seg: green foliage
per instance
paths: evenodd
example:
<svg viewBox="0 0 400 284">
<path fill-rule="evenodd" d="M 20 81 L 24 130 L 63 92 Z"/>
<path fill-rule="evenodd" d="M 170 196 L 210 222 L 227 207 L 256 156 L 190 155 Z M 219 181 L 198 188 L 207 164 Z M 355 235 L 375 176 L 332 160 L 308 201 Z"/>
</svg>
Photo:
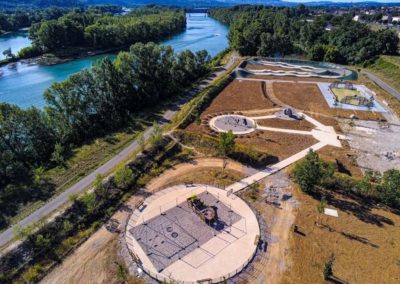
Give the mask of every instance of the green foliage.
<svg viewBox="0 0 400 284">
<path fill-rule="evenodd" d="M 41 9 L 25 9 L 21 8 L 17 9 L 10 13 L 10 12 L 6 13 L 0 12 L 0 35 L 1 31 L 8 32 L 12 31 L 16 31 L 22 28 L 28 27 L 35 23 L 41 22 L 43 20 L 57 19 L 69 10 L 64 9 L 52 7 L 51 8 Z"/>
<path fill-rule="evenodd" d="M 327 201 L 325 197 L 322 197 L 318 205 L 317 204 L 317 209 L 318 213 L 322 214 L 323 212 L 324 214 L 324 209 L 327 205 Z"/>
<path fill-rule="evenodd" d="M 26 284 L 27 283 L 35 283 L 39 275 L 45 269 L 40 265 L 35 265 L 31 267 L 22 275 L 22 277 Z"/>
<path fill-rule="evenodd" d="M 156 122 L 154 122 L 152 127 L 153 129 L 153 130 L 150 136 L 149 140 L 150 144 L 155 145 L 153 146 L 158 146 L 162 139 L 162 129 L 158 123 Z"/>
<path fill-rule="evenodd" d="M 31 225 L 31 226 L 22 227 L 20 224 L 16 224 L 13 229 L 14 239 L 18 240 L 22 240 L 26 239 L 29 235 L 31 235 L 34 229 L 34 226 Z"/>
<path fill-rule="evenodd" d="M 380 192 L 382 200 L 386 205 L 392 206 L 396 208 L 400 208 L 400 170 L 394 169 L 385 172 L 383 175 L 381 184 L 378 187 L 378 191 Z"/>
<path fill-rule="evenodd" d="M 271 56 L 278 55 L 283 56 L 293 52 L 307 54 L 312 60 L 322 60 L 331 62 L 356 64 L 370 60 L 381 54 L 397 54 L 399 40 L 394 31 L 388 29 L 380 31 L 373 31 L 365 24 L 353 21 L 351 13 L 335 17 L 325 15 L 313 17 L 313 22 L 307 22 L 307 16 L 313 13 L 318 13 L 322 11 L 313 11 L 307 7 L 281 8 L 254 6 L 240 6 L 236 7 L 211 9 L 211 16 L 230 25 L 229 38 L 230 47 L 243 55 L 250 55 Z M 333 25 L 334 29 L 325 29 L 329 25 Z"/>
<path fill-rule="evenodd" d="M 335 256 L 332 254 L 328 260 L 324 265 L 323 275 L 325 280 L 326 280 L 333 276 L 333 265 L 335 260 Z"/>
<path fill-rule="evenodd" d="M 304 160 L 296 165 L 293 173 L 295 181 L 299 184 L 301 189 L 305 192 L 310 192 L 314 190 L 315 186 L 320 185 L 323 180 L 333 176 L 334 171 L 332 166 L 320 160 L 317 153 L 310 149 Z"/>
<path fill-rule="evenodd" d="M 184 14 L 179 11 L 164 9 L 154 9 L 147 13 L 139 13 L 139 12 L 117 17 L 97 9 L 91 9 L 87 10 L 75 10 L 55 20 L 44 21 L 31 29 L 30 34 L 35 45 L 43 48 L 46 50 L 53 50 L 79 46 L 95 48 L 119 48 L 133 44 L 137 42 L 157 41 L 172 35 L 184 29 L 186 23 Z"/>
<path fill-rule="evenodd" d="M 56 143 L 54 146 L 54 150 L 51 157 L 51 160 L 55 165 L 60 166 L 64 166 L 65 164 L 64 154 L 64 150 L 63 146 L 60 143 Z"/>
<path fill-rule="evenodd" d="M 1 53 L 7 58 L 15 58 L 15 56 L 12 52 L 11 48 L 9 48 L 5 50 Z"/>
<path fill-rule="evenodd" d="M 97 190 L 103 190 L 104 188 L 104 175 L 100 174 L 97 174 L 93 183 L 94 189 Z"/>
<path fill-rule="evenodd" d="M 138 142 L 140 152 L 143 152 L 145 148 L 145 141 L 146 143 L 145 139 L 144 134 L 143 132 L 140 132 L 137 138 L 137 144 Z"/>
<path fill-rule="evenodd" d="M 128 270 L 125 265 L 117 262 L 115 262 L 116 266 L 116 273 L 117 277 L 120 281 L 124 281 L 125 282 L 128 278 L 129 274 Z"/>
<path fill-rule="evenodd" d="M 120 166 L 122 167 L 118 168 L 114 176 L 114 181 L 117 186 L 118 187 L 124 189 L 128 188 L 131 184 L 134 178 L 134 176 L 133 172 L 131 168 L 127 166 Z"/>
<path fill-rule="evenodd" d="M 225 156 L 226 156 L 232 153 L 235 147 L 235 140 L 234 142 L 235 137 L 231 129 L 227 132 L 221 132 L 219 136 L 219 145 L 218 150 L 220 155 Z"/>
</svg>

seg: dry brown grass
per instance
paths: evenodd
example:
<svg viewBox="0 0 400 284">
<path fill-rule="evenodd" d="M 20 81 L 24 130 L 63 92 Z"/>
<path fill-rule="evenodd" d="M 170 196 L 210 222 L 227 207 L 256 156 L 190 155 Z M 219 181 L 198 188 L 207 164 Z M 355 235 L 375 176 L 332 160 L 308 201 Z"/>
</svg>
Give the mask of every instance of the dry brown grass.
<svg viewBox="0 0 400 284">
<path fill-rule="evenodd" d="M 272 119 L 267 119 L 257 120 L 257 124 L 261 126 L 278 128 L 299 130 L 310 131 L 315 127 L 315 126 L 306 120 L 287 120 L 276 118 Z"/>
<path fill-rule="evenodd" d="M 273 85 L 275 96 L 284 103 L 300 110 L 330 115 L 336 117 L 349 118 L 353 114 L 360 119 L 367 120 L 376 120 L 383 119 L 383 116 L 379 113 L 368 111 L 356 111 L 330 108 L 317 85 L 312 83 L 274 82 Z"/>
<path fill-rule="evenodd" d="M 219 187 L 224 187 L 232 184 L 244 178 L 245 176 L 243 173 L 229 169 L 224 170 L 220 167 L 208 168 L 200 169 L 172 178 L 168 184 L 164 185 L 167 187 L 179 184 L 188 183 L 198 183 L 211 185 Z"/>
<path fill-rule="evenodd" d="M 238 136 L 235 141 L 238 143 L 243 144 L 249 146 L 253 146 L 256 150 L 271 154 L 277 157 L 281 160 L 293 155 L 319 142 L 310 135 L 301 135 L 289 134 L 280 132 L 264 131 L 257 131 L 245 136 Z"/>
<path fill-rule="evenodd" d="M 248 81 L 235 80 L 227 86 L 212 102 L 210 105 L 201 115 L 202 118 L 209 114 L 213 114 L 221 112 L 243 111 L 250 110 L 259 110 L 268 109 L 273 107 L 273 103 L 262 95 L 262 82 Z"/>
<path fill-rule="evenodd" d="M 283 277 L 282 283 L 326 283 L 323 278 L 323 266 L 333 252 L 335 258 L 333 269 L 334 276 L 348 283 L 400 283 L 400 216 L 385 210 L 366 207 L 363 201 L 358 201 L 339 195 L 328 197 L 328 207 L 338 210 L 339 217 L 337 218 L 321 215 L 320 223 L 327 226 L 325 228 L 317 227 L 315 223 L 319 214 L 316 208 L 319 202 L 311 197 L 295 190 L 295 195 L 301 204 L 297 211 L 297 215 L 295 223 L 306 236 L 291 233 L 291 246 L 288 252 L 290 265 Z"/>
<path fill-rule="evenodd" d="M 324 147 L 318 151 L 320 158 L 326 161 L 331 162 L 339 166 L 341 172 L 349 174 L 354 177 L 362 177 L 363 175 L 355 160 L 356 159 L 352 159 L 354 153 L 352 152 L 350 147 L 347 141 L 342 141 L 342 148 L 334 147 L 329 145 Z"/>
</svg>

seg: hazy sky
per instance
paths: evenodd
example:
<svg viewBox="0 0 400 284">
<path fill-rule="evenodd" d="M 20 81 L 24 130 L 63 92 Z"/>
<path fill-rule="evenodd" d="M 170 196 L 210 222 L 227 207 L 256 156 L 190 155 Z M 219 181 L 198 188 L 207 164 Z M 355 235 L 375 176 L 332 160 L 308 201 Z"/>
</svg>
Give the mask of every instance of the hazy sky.
<svg viewBox="0 0 400 284">
<path fill-rule="evenodd" d="M 374 1 L 369 0 L 369 2 L 373 2 L 390 3 L 400 3 L 400 0 L 372 0 Z M 328 0 L 326 1 L 337 2 L 354 2 L 352 3 L 359 2 L 368 2 L 365 0 L 351 0 L 353 1 L 347 0 Z M 291 2 L 310 2 L 325 1 L 323 0 L 284 0 L 282 1 Z"/>
</svg>

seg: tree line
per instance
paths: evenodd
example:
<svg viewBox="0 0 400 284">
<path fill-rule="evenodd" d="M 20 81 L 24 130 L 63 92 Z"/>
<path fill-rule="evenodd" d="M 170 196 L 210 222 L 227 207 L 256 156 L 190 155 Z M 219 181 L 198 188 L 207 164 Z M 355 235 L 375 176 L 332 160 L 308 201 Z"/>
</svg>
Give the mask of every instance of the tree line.
<svg viewBox="0 0 400 284">
<path fill-rule="evenodd" d="M 69 10 L 61 8 L 53 7 L 43 9 L 18 9 L 12 12 L 0 12 L 0 34 L 7 32 L 16 31 L 22 28 L 30 27 L 34 23 L 38 23 L 42 21 L 57 19 L 69 11 Z"/>
<path fill-rule="evenodd" d="M 113 63 L 108 57 L 93 65 L 91 69 L 84 70 L 72 75 L 66 81 L 54 84 L 44 93 L 46 104 L 44 111 L 33 108 L 23 110 L 16 106 L 4 103 L 0 104 L 0 227 L 6 227 L 9 217 L 16 213 L 20 205 L 30 201 L 49 197 L 50 189 L 37 178 L 44 169 L 62 165 L 69 150 L 92 138 L 101 136 L 127 125 L 135 111 L 152 106 L 180 94 L 195 81 L 210 71 L 208 65 L 210 57 L 205 50 L 194 53 L 187 51 L 176 54 L 170 46 L 160 46 L 153 43 L 138 43 L 130 47 L 129 52 L 120 52 Z"/>
<path fill-rule="evenodd" d="M 229 39 L 230 47 L 238 51 L 243 55 L 274 56 L 284 56 L 290 54 L 296 54 L 307 55 L 311 60 L 326 61 L 345 64 L 357 64 L 366 62 L 382 54 L 397 54 L 399 40 L 395 32 L 391 30 L 371 31 L 367 25 L 352 20 L 352 14 L 347 14 L 340 16 L 333 16 L 322 9 L 310 8 L 301 5 L 293 8 L 283 8 L 256 6 L 241 6 L 226 8 L 217 8 L 210 11 L 212 17 L 230 25 Z M 316 12 L 320 12 L 318 16 L 310 17 Z"/>
<path fill-rule="evenodd" d="M 367 201 L 368 199 L 380 202 L 395 209 L 400 210 L 400 170 L 396 169 L 387 170 L 383 174 L 371 171 L 367 171 L 361 180 L 354 179 L 350 177 L 336 172 L 335 166 L 320 159 L 317 153 L 310 151 L 302 162 L 298 163 L 294 169 L 293 174 L 295 180 L 303 191 L 307 193 L 312 194 L 318 191 L 318 187 L 322 187 L 326 189 L 340 192 L 351 195 L 354 194 L 363 198 Z"/>
<path fill-rule="evenodd" d="M 34 46 L 45 52 L 74 47 L 83 47 L 96 49 L 101 48 L 119 48 L 126 47 L 137 42 L 158 41 L 183 30 L 186 25 L 186 19 L 184 13 L 180 10 L 163 9 L 155 7 L 150 7 L 137 10 L 122 16 L 114 16 L 107 12 L 101 11 L 97 9 L 79 10 L 75 10 L 64 15 L 60 18 L 42 22 L 32 25 L 29 32 Z"/>
</svg>

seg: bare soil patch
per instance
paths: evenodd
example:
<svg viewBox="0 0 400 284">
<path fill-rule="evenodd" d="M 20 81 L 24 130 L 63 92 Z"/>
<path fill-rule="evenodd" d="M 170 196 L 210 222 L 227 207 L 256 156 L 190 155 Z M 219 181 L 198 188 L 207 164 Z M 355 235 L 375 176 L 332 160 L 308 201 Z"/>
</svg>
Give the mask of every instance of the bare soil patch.
<svg viewBox="0 0 400 284">
<path fill-rule="evenodd" d="M 317 84 L 307 83 L 296 83 L 290 82 L 286 83 L 278 82 L 274 82 L 273 85 L 275 96 L 284 103 L 300 110 L 314 112 L 339 117 L 348 118 L 353 114 L 360 119 L 367 120 L 378 120 L 384 117 L 379 113 L 368 111 L 360 111 L 337 109 L 330 108 L 322 94 Z"/>
<path fill-rule="evenodd" d="M 332 282 L 337 283 L 400 283 L 400 260 L 398 252 L 400 248 L 400 216 L 382 209 L 370 208 L 361 200 L 352 199 L 338 194 L 328 196 L 328 207 L 338 210 L 338 218 L 331 217 L 317 213 L 317 207 L 319 201 L 296 190 L 295 195 L 300 202 L 295 223 L 304 236 L 295 233 L 291 234 L 291 245 L 289 250 L 290 266 L 286 271 L 282 283 L 326 283 L 323 278 L 324 265 L 332 253 L 334 254 L 333 275 L 342 282 Z M 314 224 L 320 214 L 320 223 L 323 227 Z"/>
<path fill-rule="evenodd" d="M 306 120 L 305 119 L 301 120 L 288 120 L 276 118 L 272 118 L 274 119 L 267 119 L 257 120 L 257 124 L 261 126 L 278 128 L 289 129 L 311 131 L 315 126 Z"/>
</svg>

